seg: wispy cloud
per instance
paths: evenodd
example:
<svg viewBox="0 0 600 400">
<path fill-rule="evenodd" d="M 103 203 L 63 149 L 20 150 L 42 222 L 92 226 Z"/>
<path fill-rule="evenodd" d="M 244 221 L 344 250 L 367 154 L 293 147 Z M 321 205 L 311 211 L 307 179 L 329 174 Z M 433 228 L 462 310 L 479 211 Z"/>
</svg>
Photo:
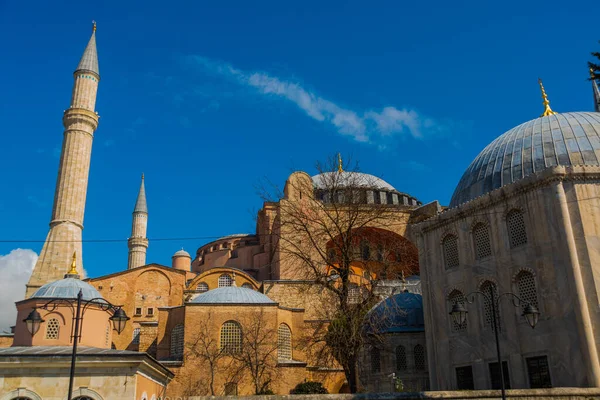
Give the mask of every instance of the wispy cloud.
<svg viewBox="0 0 600 400">
<path fill-rule="evenodd" d="M 313 91 L 305 88 L 299 83 L 275 77 L 263 72 L 247 72 L 234 67 L 230 64 L 200 56 L 190 56 L 185 59 L 194 66 L 203 68 L 207 72 L 225 77 L 234 81 L 238 84 L 254 88 L 260 94 L 277 97 L 295 104 L 299 108 L 308 116 L 318 121 L 330 124 L 341 134 L 350 136 L 359 142 L 376 142 L 378 138 L 395 135 L 405 135 L 420 138 L 429 132 L 436 131 L 440 128 L 432 119 L 423 117 L 413 109 L 401 109 L 391 106 L 387 106 L 380 110 L 371 109 L 363 110 L 354 110 L 341 106 L 330 100 L 323 98 Z"/>
</svg>

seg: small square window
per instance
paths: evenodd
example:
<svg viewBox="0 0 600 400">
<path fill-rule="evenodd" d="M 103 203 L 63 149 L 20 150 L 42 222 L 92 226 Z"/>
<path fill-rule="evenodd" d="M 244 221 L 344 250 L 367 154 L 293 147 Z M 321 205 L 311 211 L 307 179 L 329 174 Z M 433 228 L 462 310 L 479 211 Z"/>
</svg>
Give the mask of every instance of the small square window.
<svg viewBox="0 0 600 400">
<path fill-rule="evenodd" d="M 135 315 L 138 316 L 142 314 L 142 308 L 140 307 L 136 307 L 135 310 Z"/>
<path fill-rule="evenodd" d="M 154 314 L 154 308 L 150 307 L 147 310 L 147 315 L 149 316 L 153 316 Z"/>
</svg>

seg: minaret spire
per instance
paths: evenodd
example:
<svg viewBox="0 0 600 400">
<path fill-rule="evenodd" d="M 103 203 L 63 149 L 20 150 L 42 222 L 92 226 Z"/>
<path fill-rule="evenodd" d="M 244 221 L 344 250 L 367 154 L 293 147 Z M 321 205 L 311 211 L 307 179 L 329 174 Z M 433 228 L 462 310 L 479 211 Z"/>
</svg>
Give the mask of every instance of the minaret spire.
<svg viewBox="0 0 600 400">
<path fill-rule="evenodd" d="M 146 264 L 146 254 L 148 246 L 147 231 L 148 212 L 146 198 L 144 179 L 144 174 L 142 174 L 140 187 L 133 213 L 132 230 L 131 236 L 128 240 L 129 253 L 128 262 L 128 269 L 130 269 L 142 266 Z"/>
<path fill-rule="evenodd" d="M 337 169 L 339 173 L 343 172 L 343 164 L 341 154 L 342 153 L 338 153 L 338 167 Z"/>
<path fill-rule="evenodd" d="M 541 90 L 544 108 L 544 112 L 543 113 L 540 117 L 548 116 L 550 115 L 557 114 L 550 107 L 550 101 L 549 103 L 548 97 L 546 93 L 541 79 L 539 78 L 538 77 L 538 82 Z"/>
<path fill-rule="evenodd" d="M 590 74 L 590 80 L 592 81 L 592 85 L 594 101 L 594 111 L 596 112 L 600 112 L 600 91 L 597 84 L 595 74 L 594 76 L 594 71 L 591 67 L 589 70 Z"/>
<path fill-rule="evenodd" d="M 82 235 L 92 144 L 99 117 L 95 110 L 96 99 L 99 79 L 98 61 L 96 47 L 95 29 L 93 29 L 91 37 L 78 66 L 74 73 L 74 82 L 70 107 L 64 111 L 63 118 L 64 132 L 49 233 L 41 251 L 27 286 L 25 297 L 29 297 L 43 284 L 62 279 L 64 272 L 64 266 L 69 264 L 74 253 L 80 256 L 74 260 L 74 271 L 83 277 L 82 254 Z"/>
</svg>

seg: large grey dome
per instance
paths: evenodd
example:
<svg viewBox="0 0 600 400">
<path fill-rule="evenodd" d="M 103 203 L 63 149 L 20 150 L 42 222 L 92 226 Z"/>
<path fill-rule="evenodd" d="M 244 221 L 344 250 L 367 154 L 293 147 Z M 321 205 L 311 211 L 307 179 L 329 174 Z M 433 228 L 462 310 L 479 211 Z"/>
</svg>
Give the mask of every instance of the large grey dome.
<svg viewBox="0 0 600 400">
<path fill-rule="evenodd" d="M 210 290 L 199 295 L 192 299 L 190 303 L 203 304 L 277 304 L 272 299 L 261 293 L 254 290 L 242 287 L 231 286 Z"/>
<path fill-rule="evenodd" d="M 524 123 L 508 131 L 489 144 L 474 160 L 467 169 L 456 188 L 449 206 L 454 207 L 508 184 L 515 182 L 526 176 L 552 166 L 591 165 L 600 166 L 600 113 L 590 112 L 573 112 L 545 116 Z"/>
<path fill-rule="evenodd" d="M 82 300 L 91 300 L 97 298 L 102 298 L 102 295 L 91 285 L 78 279 L 69 277 L 43 285 L 30 298 L 53 298 L 76 299 L 80 289 L 82 292 Z"/>
<path fill-rule="evenodd" d="M 327 172 L 316 175 L 312 177 L 312 181 L 317 189 L 325 189 L 337 186 L 341 187 L 348 186 L 353 186 L 364 187 L 394 191 L 396 190 L 394 187 L 382 179 L 370 174 L 357 172 L 343 171 L 339 172 Z"/>
</svg>

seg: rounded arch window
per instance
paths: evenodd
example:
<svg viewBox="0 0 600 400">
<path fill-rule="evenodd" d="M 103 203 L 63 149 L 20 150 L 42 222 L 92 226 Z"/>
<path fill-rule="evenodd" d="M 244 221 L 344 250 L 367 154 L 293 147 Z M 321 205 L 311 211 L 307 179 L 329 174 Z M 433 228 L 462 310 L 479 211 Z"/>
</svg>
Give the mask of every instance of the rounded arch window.
<svg viewBox="0 0 600 400">
<path fill-rule="evenodd" d="M 459 266 L 460 262 L 459 263 L 458 241 L 458 237 L 452 234 L 450 234 L 445 236 L 442 242 L 443 251 L 444 255 L 444 262 L 447 269 Z"/>
<path fill-rule="evenodd" d="M 200 282 L 196 287 L 196 292 L 202 293 L 208 291 L 209 289 L 208 284 L 205 282 Z"/>
<path fill-rule="evenodd" d="M 492 301 L 497 305 L 498 294 L 498 290 L 496 284 L 490 281 L 484 281 L 480 287 L 480 291 L 486 295 L 484 299 L 484 323 L 487 328 L 493 328 L 494 318 L 492 310 Z M 499 321 L 499 311 L 496 306 L 496 321 Z M 501 326 L 498 326 L 499 331 Z"/>
<path fill-rule="evenodd" d="M 242 330 L 239 324 L 235 321 L 227 321 L 222 325 L 220 333 L 220 344 L 221 350 L 227 353 L 238 353 L 241 351 L 242 343 Z"/>
<path fill-rule="evenodd" d="M 528 271 L 520 271 L 515 280 L 518 288 L 519 296 L 524 302 L 522 305 L 523 309 L 529 304 L 533 305 L 537 308 L 538 306 L 537 291 L 534 277 L 532 273 Z"/>
<path fill-rule="evenodd" d="M 232 286 L 233 284 L 233 279 L 231 276 L 231 275 L 225 273 L 225 274 L 220 275 L 218 279 L 218 288 Z"/>
<path fill-rule="evenodd" d="M 398 371 L 402 371 L 407 369 L 407 367 L 406 348 L 402 345 L 400 345 L 396 347 L 396 368 Z"/>
<path fill-rule="evenodd" d="M 423 346 L 419 344 L 417 344 L 414 348 L 414 361 L 415 369 L 418 370 L 424 370 L 425 368 L 425 351 Z"/>
<path fill-rule="evenodd" d="M 509 212 L 506 217 L 506 223 L 508 232 L 510 247 L 513 248 L 520 246 L 527 243 L 527 236 L 524 218 L 522 210 L 514 209 Z"/>
<path fill-rule="evenodd" d="M 291 342 L 292 338 L 291 335 L 291 331 L 288 325 L 281 323 L 278 329 L 278 345 L 277 349 L 278 359 L 283 360 L 292 360 L 292 346 Z"/>
<path fill-rule="evenodd" d="M 482 259 L 491 256 L 492 254 L 490 238 L 489 229 L 488 225 L 481 223 L 477 223 L 474 227 L 472 232 L 476 259 Z"/>
</svg>

